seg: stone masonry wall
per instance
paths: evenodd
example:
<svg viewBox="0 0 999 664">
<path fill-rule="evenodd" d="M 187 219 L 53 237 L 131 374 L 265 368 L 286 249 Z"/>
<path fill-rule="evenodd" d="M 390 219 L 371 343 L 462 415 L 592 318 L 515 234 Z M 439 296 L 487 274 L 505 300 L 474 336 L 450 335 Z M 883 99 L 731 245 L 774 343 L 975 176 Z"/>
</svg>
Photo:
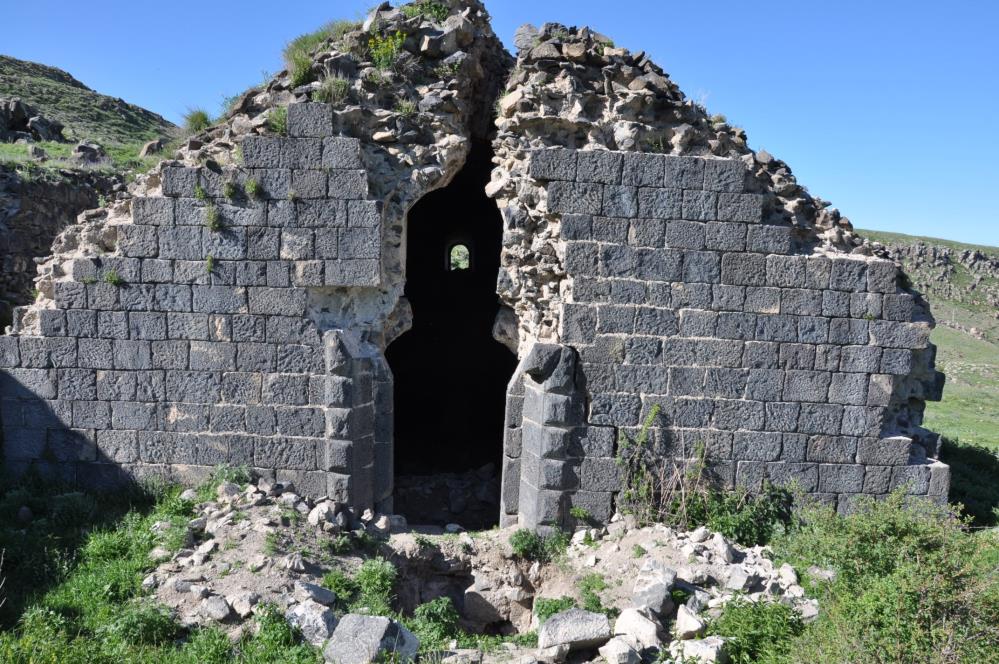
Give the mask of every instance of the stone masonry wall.
<svg viewBox="0 0 999 664">
<path fill-rule="evenodd" d="M 611 427 L 634 436 L 655 403 L 663 410 L 651 430 L 651 441 L 670 457 L 689 458 L 697 444 L 704 445 L 713 469 L 729 487 L 739 483 L 757 490 L 765 479 L 781 485 L 794 480 L 803 491 L 846 508 L 856 494 L 882 495 L 904 484 L 909 493 L 945 500 L 949 481 L 949 467 L 926 457 L 936 451 L 912 417 L 912 400 L 939 398 L 938 375 L 912 377 L 914 355 L 931 352 L 929 322 L 920 319 L 912 296 L 897 287 L 898 268 L 890 261 L 864 257 L 805 253 L 791 225 L 762 224 L 763 196 L 746 192 L 747 172 L 743 161 L 594 150 L 580 151 L 556 148 L 531 153 L 529 175 L 547 188 L 547 212 L 558 219 L 571 295 L 561 308 L 560 340 L 578 351 L 588 398 L 586 421 L 590 430 Z M 605 491 L 606 509 L 619 480 L 608 451 L 592 459 L 601 470 L 587 472 L 587 460 L 567 461 L 573 472 L 541 471 L 549 487 L 569 496 Z M 519 460 L 521 474 L 527 476 L 527 398 L 521 430 L 508 429 L 508 441 L 522 436 L 522 456 L 508 443 L 508 465 Z M 570 501 L 549 500 L 535 523 L 564 523 Z M 522 478 L 519 491 L 535 479 Z"/>
<path fill-rule="evenodd" d="M 0 338 L 0 366 L 4 367 L 0 399 L 7 469 L 19 472 L 32 462 L 45 474 L 102 488 L 131 476 L 158 474 L 182 480 L 202 474 L 217 464 L 247 465 L 295 485 L 302 494 L 335 496 L 363 507 L 373 505 L 374 371 L 342 339 L 310 318 L 310 298 L 322 298 L 339 287 L 374 288 L 381 283 L 381 207 L 368 196 L 368 182 L 357 139 L 332 137 L 329 105 L 302 104 L 289 107 L 289 137 L 249 136 L 242 145 L 245 167 L 216 172 L 209 168 L 165 168 L 162 175 L 164 196 L 133 199 L 131 223 L 116 224 L 116 250 L 108 256 L 75 259 L 68 278 L 55 282 L 53 306 L 37 310 L 35 326 L 23 325 L 19 335 Z M 251 180 L 260 186 L 256 197 L 244 193 Z M 220 227 L 211 228 L 214 213 Z"/>
</svg>

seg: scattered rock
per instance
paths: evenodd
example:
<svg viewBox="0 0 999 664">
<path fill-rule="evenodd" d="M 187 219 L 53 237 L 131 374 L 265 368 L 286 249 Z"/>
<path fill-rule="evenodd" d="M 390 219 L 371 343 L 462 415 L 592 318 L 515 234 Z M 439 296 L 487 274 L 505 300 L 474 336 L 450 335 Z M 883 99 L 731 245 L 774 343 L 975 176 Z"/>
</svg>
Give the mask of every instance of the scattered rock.
<svg viewBox="0 0 999 664">
<path fill-rule="evenodd" d="M 608 664 L 639 664 L 641 658 L 639 654 L 626 638 L 620 636 L 616 636 L 599 648 L 598 652 Z"/>
<path fill-rule="evenodd" d="M 632 642 L 637 644 L 642 648 L 658 648 L 662 642 L 660 625 L 647 609 L 643 610 L 631 608 L 623 610 L 615 622 L 614 635 L 626 637 Z"/>
<path fill-rule="evenodd" d="M 712 636 L 699 640 L 677 641 L 671 647 L 671 654 L 685 662 L 691 660 L 699 664 L 709 664 L 713 663 L 724 664 L 729 661 L 725 649 L 725 640 L 716 636 Z"/>
<path fill-rule="evenodd" d="M 318 646 L 323 644 L 333 633 L 337 625 L 337 620 L 332 610 L 321 604 L 310 599 L 306 599 L 288 610 L 285 615 L 288 622 L 301 630 L 303 636 L 310 644 Z"/>
<path fill-rule="evenodd" d="M 319 585 L 302 581 L 295 581 L 294 592 L 296 598 L 302 601 L 311 600 L 325 606 L 332 606 L 336 601 L 336 593 Z"/>
<path fill-rule="evenodd" d="M 231 615 L 231 607 L 224 597 L 216 595 L 210 595 L 202 600 L 200 607 L 200 613 L 205 617 L 212 620 L 220 622 L 225 621 Z"/>
<path fill-rule="evenodd" d="M 538 647 L 543 649 L 562 644 L 568 644 L 571 650 L 597 647 L 610 639 L 611 635 L 610 623 L 606 615 L 575 608 L 553 615 L 543 623 L 538 632 Z"/>
<path fill-rule="evenodd" d="M 701 635 L 706 627 L 705 623 L 693 612 L 684 605 L 681 605 L 678 610 L 674 626 L 676 638 L 683 640 L 693 639 Z"/>
<path fill-rule="evenodd" d="M 326 662 L 340 664 L 367 664 L 383 657 L 388 657 L 391 661 L 404 662 L 414 658 L 419 648 L 419 641 L 412 633 L 399 623 L 384 617 L 347 614 L 339 621 L 324 651 Z"/>
</svg>

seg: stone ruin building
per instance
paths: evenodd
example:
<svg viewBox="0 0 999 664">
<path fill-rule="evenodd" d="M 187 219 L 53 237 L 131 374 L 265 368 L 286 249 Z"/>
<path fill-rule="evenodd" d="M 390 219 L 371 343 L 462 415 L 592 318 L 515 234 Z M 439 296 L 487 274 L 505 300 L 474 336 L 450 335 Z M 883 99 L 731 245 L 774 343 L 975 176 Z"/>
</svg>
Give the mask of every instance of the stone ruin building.
<svg viewBox="0 0 999 664">
<path fill-rule="evenodd" d="M 197 482 L 219 464 L 245 465 L 311 496 L 327 495 L 361 509 L 400 513 L 417 522 L 571 527 L 573 506 L 604 522 L 612 515 L 622 479 L 615 455 L 621 436 L 636 436 L 648 418 L 648 441 L 667 458 L 688 459 L 699 449 L 723 486 L 794 482 L 805 492 L 845 510 L 857 494 L 883 495 L 903 485 L 909 493 L 945 501 L 950 469 L 937 460 L 937 437 L 920 427 L 925 399 L 940 399 L 943 376 L 935 371 L 929 307 L 890 260 L 875 255 L 834 207 L 808 193 L 778 158 L 749 149 L 745 133 L 686 98 L 658 65 L 589 29 L 552 24 L 518 30 L 516 58 L 503 49 L 479 0 L 450 0 L 446 21 L 382 5 L 360 26 L 324 44 L 298 88 L 287 71 L 243 96 L 226 118 L 133 185 L 131 198 L 86 214 L 60 234 L 37 272 L 38 301 L 16 310 L 12 327 L 0 339 L 4 468 L 101 489 L 148 477 Z"/>
</svg>

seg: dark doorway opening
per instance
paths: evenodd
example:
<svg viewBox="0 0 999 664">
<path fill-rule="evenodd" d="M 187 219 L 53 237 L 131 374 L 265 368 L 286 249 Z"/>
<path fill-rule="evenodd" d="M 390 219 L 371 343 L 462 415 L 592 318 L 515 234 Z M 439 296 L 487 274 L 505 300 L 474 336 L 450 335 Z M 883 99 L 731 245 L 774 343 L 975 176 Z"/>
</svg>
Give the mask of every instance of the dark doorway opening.
<svg viewBox="0 0 999 664">
<path fill-rule="evenodd" d="M 484 193 L 491 169 L 489 144 L 476 143 L 465 166 L 448 187 L 428 194 L 408 214 L 406 280 L 405 293 L 413 309 L 413 327 L 388 346 L 386 356 L 394 377 L 394 416 L 395 510 L 417 524 L 457 523 L 467 528 L 488 528 L 498 521 L 506 385 L 516 366 L 516 356 L 492 337 L 492 328 L 500 305 L 495 289 L 502 239 L 502 220 L 496 205 Z"/>
</svg>

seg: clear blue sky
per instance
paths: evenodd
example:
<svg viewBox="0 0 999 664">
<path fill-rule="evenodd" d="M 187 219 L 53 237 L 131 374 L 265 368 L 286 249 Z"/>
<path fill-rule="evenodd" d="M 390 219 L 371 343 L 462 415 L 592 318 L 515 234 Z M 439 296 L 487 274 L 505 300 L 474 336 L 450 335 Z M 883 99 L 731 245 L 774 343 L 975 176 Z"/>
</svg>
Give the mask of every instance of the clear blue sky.
<svg viewBox="0 0 999 664">
<path fill-rule="evenodd" d="M 877 0 L 827 2 L 718 0 L 710 3 L 657 0 L 486 0 L 498 34 L 509 45 L 517 25 L 549 21 L 591 26 L 634 51 L 645 49 L 688 94 L 747 130 L 752 148 L 764 148 L 789 163 L 803 185 L 840 208 L 858 226 L 999 246 L 999 34 L 999 2 L 956 0 L 945 2 Z M 262 72 L 280 70 L 280 49 L 290 39 L 333 18 L 358 18 L 375 0 L 300 1 L 173 0 L 169 2 L 36 0 L 4 3 L 1 53 L 62 67 L 94 89 L 152 109 L 176 122 L 190 105 L 217 110 L 222 99 L 262 80 Z"/>
</svg>

